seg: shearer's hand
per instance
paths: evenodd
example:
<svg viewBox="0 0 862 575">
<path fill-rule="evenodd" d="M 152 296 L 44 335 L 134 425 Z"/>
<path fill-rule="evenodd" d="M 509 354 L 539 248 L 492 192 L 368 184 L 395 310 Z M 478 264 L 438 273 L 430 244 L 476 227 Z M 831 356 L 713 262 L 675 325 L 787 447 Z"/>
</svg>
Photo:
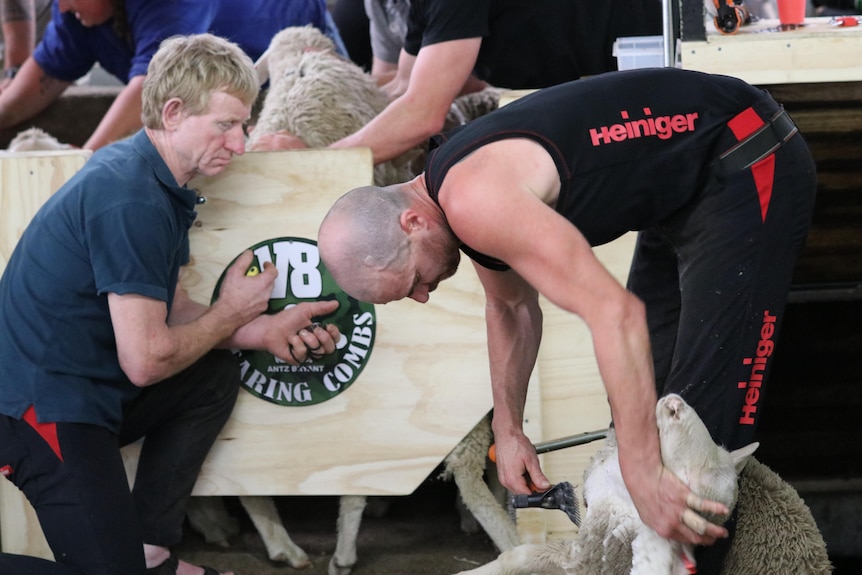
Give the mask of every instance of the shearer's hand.
<svg viewBox="0 0 862 575">
<path fill-rule="evenodd" d="M 718 502 L 704 499 L 696 495 L 669 470 L 662 465 L 650 472 L 642 472 L 627 480 L 626 484 L 642 520 L 663 537 L 694 545 L 712 545 L 718 538 L 727 538 L 728 532 L 724 527 L 711 523 L 698 513 L 710 513 L 726 516 L 730 513 L 726 506 Z"/>
<path fill-rule="evenodd" d="M 525 435 L 519 434 L 501 438 L 495 437 L 495 457 L 499 481 L 514 494 L 530 494 L 533 490 L 542 491 L 549 489 L 552 484 L 542 472 L 534 446 Z"/>
</svg>

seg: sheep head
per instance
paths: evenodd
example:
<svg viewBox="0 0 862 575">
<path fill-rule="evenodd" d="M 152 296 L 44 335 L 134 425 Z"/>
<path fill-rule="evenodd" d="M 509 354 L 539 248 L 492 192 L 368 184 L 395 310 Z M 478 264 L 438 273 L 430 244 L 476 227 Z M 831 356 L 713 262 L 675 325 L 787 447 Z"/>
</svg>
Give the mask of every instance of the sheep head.
<svg viewBox="0 0 862 575">
<path fill-rule="evenodd" d="M 759 444 L 755 443 L 731 452 L 714 443 L 704 423 L 695 411 L 679 395 L 670 394 L 661 398 L 656 405 L 656 415 L 664 464 L 699 496 L 725 504 L 731 510 L 736 502 L 738 485 L 737 476 Z M 722 523 L 727 517 L 711 517 L 707 515 L 707 520 Z"/>
<path fill-rule="evenodd" d="M 336 52 L 334 43 L 319 30 L 311 25 L 290 27 L 283 29 L 273 37 L 268 48 L 255 64 L 260 83 L 264 83 L 268 80 L 282 77 L 287 73 L 297 68 L 302 57 L 306 52 L 319 51 L 335 54 Z"/>
</svg>

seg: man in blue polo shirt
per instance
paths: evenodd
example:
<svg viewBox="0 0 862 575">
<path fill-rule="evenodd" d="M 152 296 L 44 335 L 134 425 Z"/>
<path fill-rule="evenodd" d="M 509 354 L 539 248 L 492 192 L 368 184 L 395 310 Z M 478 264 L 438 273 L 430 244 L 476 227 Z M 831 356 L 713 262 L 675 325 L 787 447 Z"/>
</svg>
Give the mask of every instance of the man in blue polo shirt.
<svg viewBox="0 0 862 575">
<path fill-rule="evenodd" d="M 208 33 L 167 39 L 152 59 L 143 88 L 143 131 L 96 152 L 83 168 L 45 203 L 22 234 L 0 280 L 0 473 L 15 484 L 33 505 L 56 562 L 0 553 L 0 573 L 35 575 L 215 575 L 215 571 L 179 562 L 169 549 L 180 541 L 186 504 L 208 451 L 232 411 L 240 383 L 239 366 L 229 348 L 265 349 L 295 366 L 313 352 L 334 352 L 338 329 L 311 326 L 311 318 L 335 311 L 337 302 L 307 302 L 273 315 L 264 314 L 278 270 L 267 264 L 259 275 L 245 276 L 253 256 L 247 250 L 227 271 L 216 302 L 208 307 L 195 302 L 178 286 L 179 269 L 190 260 L 188 230 L 195 218 L 196 192 L 185 185 L 197 174 L 218 175 L 244 147 L 243 125 L 260 90 L 251 60 L 236 45 Z M 133 493 L 129 490 L 119 446 L 143 439 Z"/>
<path fill-rule="evenodd" d="M 149 61 L 163 39 L 176 35 L 210 32 L 236 43 L 253 59 L 259 58 L 277 31 L 290 26 L 312 25 L 330 35 L 338 46 L 343 46 L 323 0 L 127 0 L 55 0 L 52 19 L 33 55 L 19 70 L 14 82 L 0 95 L 0 129 L 7 128 L 32 117 L 58 98 L 71 83 L 85 75 L 96 62 L 126 85 L 96 129 L 82 147 L 93 150 L 126 136 L 140 128 L 141 88 Z"/>
</svg>

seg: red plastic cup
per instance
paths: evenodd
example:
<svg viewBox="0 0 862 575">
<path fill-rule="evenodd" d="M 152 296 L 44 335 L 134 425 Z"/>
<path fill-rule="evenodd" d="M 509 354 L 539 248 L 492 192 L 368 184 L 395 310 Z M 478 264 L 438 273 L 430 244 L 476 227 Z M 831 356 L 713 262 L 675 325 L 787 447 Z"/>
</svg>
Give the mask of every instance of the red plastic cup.
<svg viewBox="0 0 862 575">
<path fill-rule="evenodd" d="M 777 0 L 777 4 L 779 19 L 782 26 L 796 26 L 804 24 L 806 5 L 806 0 Z"/>
</svg>

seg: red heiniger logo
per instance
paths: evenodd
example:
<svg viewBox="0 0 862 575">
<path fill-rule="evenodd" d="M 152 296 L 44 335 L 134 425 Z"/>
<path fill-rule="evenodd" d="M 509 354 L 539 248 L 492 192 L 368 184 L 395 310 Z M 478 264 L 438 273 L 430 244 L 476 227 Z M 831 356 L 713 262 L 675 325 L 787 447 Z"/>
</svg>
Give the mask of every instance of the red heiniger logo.
<svg viewBox="0 0 862 575">
<path fill-rule="evenodd" d="M 761 339 L 758 343 L 754 358 L 747 358 L 743 359 L 743 365 L 752 365 L 749 381 L 738 382 L 738 388 L 743 389 L 747 388 L 745 396 L 745 402 L 742 408 L 742 414 L 738 421 L 742 425 L 751 425 L 755 423 L 754 416 L 760 396 L 760 390 L 768 360 L 774 350 L 774 341 L 776 316 L 770 315 L 769 310 L 765 310 L 760 335 Z"/>
<path fill-rule="evenodd" d="M 590 129 L 589 132 L 592 144 L 594 146 L 649 136 L 655 136 L 663 140 L 669 139 L 676 133 L 695 131 L 695 121 L 698 117 L 698 113 L 679 114 L 671 116 L 652 117 L 651 109 L 647 107 L 642 109 L 646 117 L 642 119 L 626 121 L 622 123 Z M 629 120 L 629 114 L 626 110 L 620 112 L 622 120 Z"/>
</svg>

